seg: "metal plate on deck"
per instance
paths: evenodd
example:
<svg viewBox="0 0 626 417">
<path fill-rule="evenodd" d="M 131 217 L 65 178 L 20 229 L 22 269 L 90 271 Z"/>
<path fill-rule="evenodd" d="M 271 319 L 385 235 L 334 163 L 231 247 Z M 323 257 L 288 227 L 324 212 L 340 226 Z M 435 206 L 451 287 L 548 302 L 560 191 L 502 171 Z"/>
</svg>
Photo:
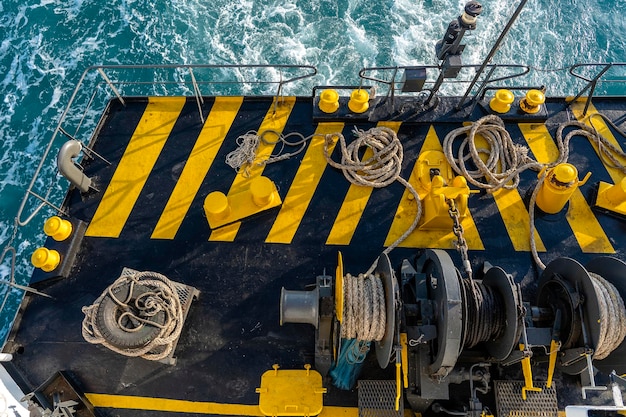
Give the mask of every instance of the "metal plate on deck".
<svg viewBox="0 0 626 417">
<path fill-rule="evenodd" d="M 392 380 L 358 380 L 358 407 L 359 417 L 392 417 L 404 415 L 403 401 L 401 397 L 399 404 L 399 409 L 395 411 L 396 391 L 396 381 Z"/>
<path fill-rule="evenodd" d="M 549 389 L 544 384 L 540 384 L 541 392 L 528 392 L 526 400 L 522 399 L 522 389 L 525 383 L 521 381 L 494 381 L 497 412 L 497 416 L 502 417 L 558 417 L 558 408 L 556 392 L 554 382 Z"/>
</svg>

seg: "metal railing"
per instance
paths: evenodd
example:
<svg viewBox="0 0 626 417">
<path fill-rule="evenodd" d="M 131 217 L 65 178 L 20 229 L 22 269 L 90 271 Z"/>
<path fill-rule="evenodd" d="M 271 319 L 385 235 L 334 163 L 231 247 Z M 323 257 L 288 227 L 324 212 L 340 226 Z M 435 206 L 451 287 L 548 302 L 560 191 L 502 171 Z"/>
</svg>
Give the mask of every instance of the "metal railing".
<svg viewBox="0 0 626 417">
<path fill-rule="evenodd" d="M 572 103 L 582 96 L 585 92 L 589 90 L 583 113 L 585 117 L 599 83 L 600 84 L 620 84 L 626 86 L 626 63 L 618 62 L 620 63 L 596 63 L 576 64 L 570 67 L 568 71 L 570 75 L 578 79 L 585 81 L 586 85 L 580 90 L 572 100 Z M 590 77 L 576 71 L 581 69 L 594 70 L 598 70 L 596 74 Z M 610 70 L 622 70 L 623 72 L 621 76 L 616 76 L 617 74 L 613 74 L 611 79 L 607 74 L 610 74 Z"/>
<path fill-rule="evenodd" d="M 436 65 L 419 66 L 371 67 L 360 69 L 359 74 L 362 84 L 364 80 L 372 81 L 387 87 L 387 92 L 384 94 L 393 101 L 397 94 L 402 91 L 403 82 L 402 78 L 406 71 L 417 68 L 422 68 L 426 71 L 427 77 L 424 81 L 424 86 L 422 91 L 430 93 L 429 100 L 432 95 L 432 90 L 439 81 L 441 69 Z M 485 67 L 487 74 L 480 82 L 479 86 L 474 96 L 474 99 L 480 95 L 490 85 L 497 83 L 515 79 L 526 76 L 531 70 L 531 66 L 516 64 L 490 64 Z M 464 65 L 460 67 L 459 77 L 455 78 L 446 78 L 445 85 L 469 85 L 476 81 L 474 76 L 481 65 Z M 373 74 L 381 74 L 376 76 Z"/>
<path fill-rule="evenodd" d="M 485 67 L 485 76 L 478 80 L 473 79 L 479 65 L 462 65 L 457 78 L 446 78 L 445 85 L 450 86 L 459 85 L 459 90 L 454 90 L 451 95 L 460 95 L 460 87 L 476 85 L 472 99 L 474 105 L 479 100 L 484 99 L 486 92 L 503 88 L 514 90 L 524 90 L 540 88 L 539 81 L 542 77 L 535 75 L 560 71 L 566 76 L 572 76 L 572 86 L 575 80 L 581 80 L 585 82 L 581 89 L 571 88 L 578 92 L 573 99 L 568 99 L 568 103 L 574 101 L 587 92 L 587 101 L 584 112 L 585 115 L 588 108 L 600 85 L 616 87 L 621 87 L 620 96 L 626 95 L 626 63 L 618 63 L 603 63 L 577 64 L 557 70 L 545 70 L 535 68 L 529 65 L 509 64 L 490 64 Z M 442 68 L 436 65 L 424 65 L 422 66 L 368 67 L 360 70 L 359 75 L 362 86 L 365 81 L 370 81 L 383 86 L 388 90 L 382 94 L 393 99 L 402 92 L 404 71 L 422 67 L 426 71 L 427 77 L 424 81 L 423 92 L 430 93 L 433 86 L 437 83 Z M 457 109 L 462 105 L 464 100 L 460 100 Z"/>
<path fill-rule="evenodd" d="M 79 80 L 43 154 L 18 210 L 17 223 L 21 226 L 28 224 L 45 205 L 64 215 L 63 207 L 53 204 L 49 199 L 52 186 L 44 194 L 33 191 L 42 170 L 47 163 L 49 154 L 59 133 L 71 139 L 80 137 L 84 123 L 90 113 L 97 114 L 102 112 L 109 98 L 115 97 L 124 105 L 124 97 L 134 96 L 183 95 L 193 95 L 196 100 L 200 117 L 204 123 L 202 111 L 203 96 L 223 94 L 226 89 L 227 95 L 241 95 L 254 93 L 252 86 L 271 87 L 276 91 L 272 94 L 278 98 L 282 96 L 286 85 L 317 75 L 317 70 L 314 66 L 300 65 L 119 65 L 115 66 L 94 66 L 86 69 Z M 41 202 L 24 220 L 24 212 L 32 196 Z M 74 119 L 74 130 L 64 126 L 70 116 Z M 93 92 L 89 95 L 82 94 L 88 81 Z M 101 97 L 103 86 L 109 93 L 104 100 L 96 100 Z M 227 78 L 229 72 L 234 75 L 234 79 Z M 260 89 L 261 93 L 268 89 Z M 279 79 L 269 79 L 274 76 Z M 270 77 L 260 78 L 264 75 Z M 90 126 L 95 128 L 95 123 Z"/>
<path fill-rule="evenodd" d="M 200 117 L 204 123 L 202 108 L 205 96 L 230 95 L 267 95 L 276 97 L 275 104 L 285 92 L 286 88 L 302 80 L 314 77 L 318 72 L 314 66 L 300 65 L 104 65 L 90 67 L 85 70 L 76 84 L 65 108 L 62 113 L 50 139 L 45 146 L 37 167 L 19 205 L 11 236 L 4 244 L 0 257 L 0 265 L 7 263 L 10 272 L 0 280 L 7 288 L 0 303 L 0 311 L 4 311 L 9 296 L 14 293 L 11 288 L 41 294 L 36 290 L 17 283 L 15 278 L 18 254 L 15 242 L 19 230 L 27 225 L 46 207 L 58 214 L 67 215 L 61 200 L 65 194 L 59 180 L 60 176 L 55 174 L 55 150 L 61 146 L 59 137 L 79 140 L 84 145 L 83 152 L 87 157 L 99 156 L 86 146 L 91 140 L 110 99 L 117 98 L 123 105 L 126 97 L 141 96 L 181 96 L 195 97 Z"/>
</svg>

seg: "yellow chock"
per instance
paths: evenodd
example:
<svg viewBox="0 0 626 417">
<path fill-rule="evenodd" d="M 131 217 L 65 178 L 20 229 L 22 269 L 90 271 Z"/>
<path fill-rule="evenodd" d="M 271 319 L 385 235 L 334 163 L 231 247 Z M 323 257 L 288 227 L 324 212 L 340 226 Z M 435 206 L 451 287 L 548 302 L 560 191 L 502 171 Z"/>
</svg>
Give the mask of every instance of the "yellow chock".
<svg viewBox="0 0 626 417">
<path fill-rule="evenodd" d="M 360 89 L 352 91 L 350 99 L 348 103 L 348 108 L 354 113 L 363 113 L 367 111 L 369 107 L 369 94 L 366 90 Z"/>
<path fill-rule="evenodd" d="M 260 176 L 249 181 L 248 188 L 238 193 L 227 196 L 220 192 L 212 192 L 205 198 L 204 207 L 205 212 L 210 228 L 213 229 L 226 225 L 269 209 L 281 205 L 282 201 L 275 185 L 269 178 Z"/>
<path fill-rule="evenodd" d="M 43 229 L 45 234 L 52 237 L 56 241 L 62 241 L 66 239 L 71 235 L 72 231 L 72 225 L 70 221 L 61 218 L 57 216 L 53 216 L 46 221 Z"/>
<path fill-rule="evenodd" d="M 503 89 L 499 89 L 496 93 L 494 97 L 490 101 L 489 105 L 492 110 L 498 113 L 506 113 L 510 111 L 511 105 L 514 101 L 514 97 L 513 93 L 509 90 Z"/>
<path fill-rule="evenodd" d="M 318 105 L 320 110 L 325 113 L 333 113 L 337 111 L 339 107 L 339 95 L 336 90 L 331 89 L 327 89 L 322 91 L 320 95 L 319 103 Z"/>
<path fill-rule="evenodd" d="M 533 89 L 528 91 L 525 97 L 520 102 L 520 109 L 524 112 L 528 114 L 535 114 L 539 112 L 541 108 L 541 105 L 545 103 L 545 96 L 544 92 L 540 90 Z"/>
<path fill-rule="evenodd" d="M 574 165 L 567 163 L 562 163 L 554 167 L 548 171 L 537 195 L 536 202 L 537 206 L 544 212 L 550 214 L 555 214 L 562 210 L 572 195 L 578 187 L 584 185 L 592 174 L 588 172 L 584 179 L 580 181 L 578 179 L 578 171 Z M 545 167 L 539 174 L 540 178 L 545 172 Z"/>
<path fill-rule="evenodd" d="M 603 182 L 599 182 L 595 206 L 621 215 L 626 216 L 626 176 L 621 181 L 613 185 Z"/>
<path fill-rule="evenodd" d="M 444 153 L 438 150 L 428 150 L 420 153 L 417 163 L 417 174 L 419 181 L 418 185 L 420 191 L 429 192 L 431 188 L 431 178 L 435 172 L 443 178 L 444 182 L 451 182 L 454 177 L 454 173 L 451 167 L 448 163 Z"/>
<path fill-rule="evenodd" d="M 467 215 L 467 206 L 468 198 L 472 191 L 469 187 L 465 178 L 461 176 L 455 176 L 450 185 L 446 185 L 443 177 L 439 175 L 435 175 L 432 179 L 430 192 L 423 198 L 423 221 L 419 227 L 421 230 L 433 230 L 450 229 L 453 223 L 449 213 L 450 207 L 447 200 L 453 200 L 459 215 L 460 220 Z"/>
<path fill-rule="evenodd" d="M 60 254 L 55 250 L 50 250 L 44 247 L 40 247 L 34 251 L 31 257 L 31 262 L 35 268 L 39 268 L 46 272 L 51 272 L 59 265 L 60 261 Z"/>
</svg>

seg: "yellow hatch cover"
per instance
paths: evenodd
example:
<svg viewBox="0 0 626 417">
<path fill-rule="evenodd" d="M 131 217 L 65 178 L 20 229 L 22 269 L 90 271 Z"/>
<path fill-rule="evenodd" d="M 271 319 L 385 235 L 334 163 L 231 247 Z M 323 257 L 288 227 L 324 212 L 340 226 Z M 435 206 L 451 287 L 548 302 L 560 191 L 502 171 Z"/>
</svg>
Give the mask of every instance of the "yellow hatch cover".
<svg viewBox="0 0 626 417">
<path fill-rule="evenodd" d="M 314 416 L 321 413 L 323 406 L 323 395 L 327 390 L 322 385 L 322 377 L 316 370 L 310 370 L 311 366 L 307 364 L 304 370 L 278 370 L 279 366 L 275 364 L 272 370 L 266 371 L 261 378 L 261 387 L 255 390 L 260 394 L 259 407 L 262 413 L 267 416 Z"/>
</svg>

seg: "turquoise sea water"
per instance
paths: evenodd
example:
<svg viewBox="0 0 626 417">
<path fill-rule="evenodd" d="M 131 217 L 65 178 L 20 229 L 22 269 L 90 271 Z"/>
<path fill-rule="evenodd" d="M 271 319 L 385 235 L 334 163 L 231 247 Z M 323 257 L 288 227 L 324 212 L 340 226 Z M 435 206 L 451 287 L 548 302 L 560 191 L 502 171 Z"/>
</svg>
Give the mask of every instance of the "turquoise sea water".
<svg viewBox="0 0 626 417">
<path fill-rule="evenodd" d="M 113 0 L 106 2 L 91 0 L 51 0 L 31 1 L 3 0 L 0 4 L 0 218 L 0 241 L 3 249 L 12 237 L 14 220 L 20 200 L 75 85 L 86 66 L 101 64 L 307 64 L 318 67 L 317 85 L 339 84 L 352 85 L 358 83 L 358 69 L 367 66 L 386 66 L 436 63 L 434 45 L 442 36 L 449 22 L 462 11 L 465 0 L 217 0 Z M 525 63 L 541 69 L 559 68 L 578 62 L 626 62 L 626 23 L 623 17 L 626 0 L 530 0 L 494 60 L 498 63 Z M 476 31 L 466 37 L 467 48 L 463 62 L 480 64 L 518 3 L 501 0 L 485 0 Z M 29 258 L 33 250 L 43 242 L 40 219 L 20 229 L 12 242 L 17 251 L 17 283 L 27 284 L 30 274 Z M 548 94 L 570 95 L 574 82 L 561 78 L 562 73 L 539 71 L 535 81 L 548 86 Z M 22 294 L 20 290 L 12 290 L 9 302 L 11 308 L 0 316 L 0 341 L 4 339 Z M 0 265 L 1 279 L 8 279 L 11 257 L 6 257 Z M 54 176 L 55 169 L 49 166 L 46 173 Z"/>
</svg>

